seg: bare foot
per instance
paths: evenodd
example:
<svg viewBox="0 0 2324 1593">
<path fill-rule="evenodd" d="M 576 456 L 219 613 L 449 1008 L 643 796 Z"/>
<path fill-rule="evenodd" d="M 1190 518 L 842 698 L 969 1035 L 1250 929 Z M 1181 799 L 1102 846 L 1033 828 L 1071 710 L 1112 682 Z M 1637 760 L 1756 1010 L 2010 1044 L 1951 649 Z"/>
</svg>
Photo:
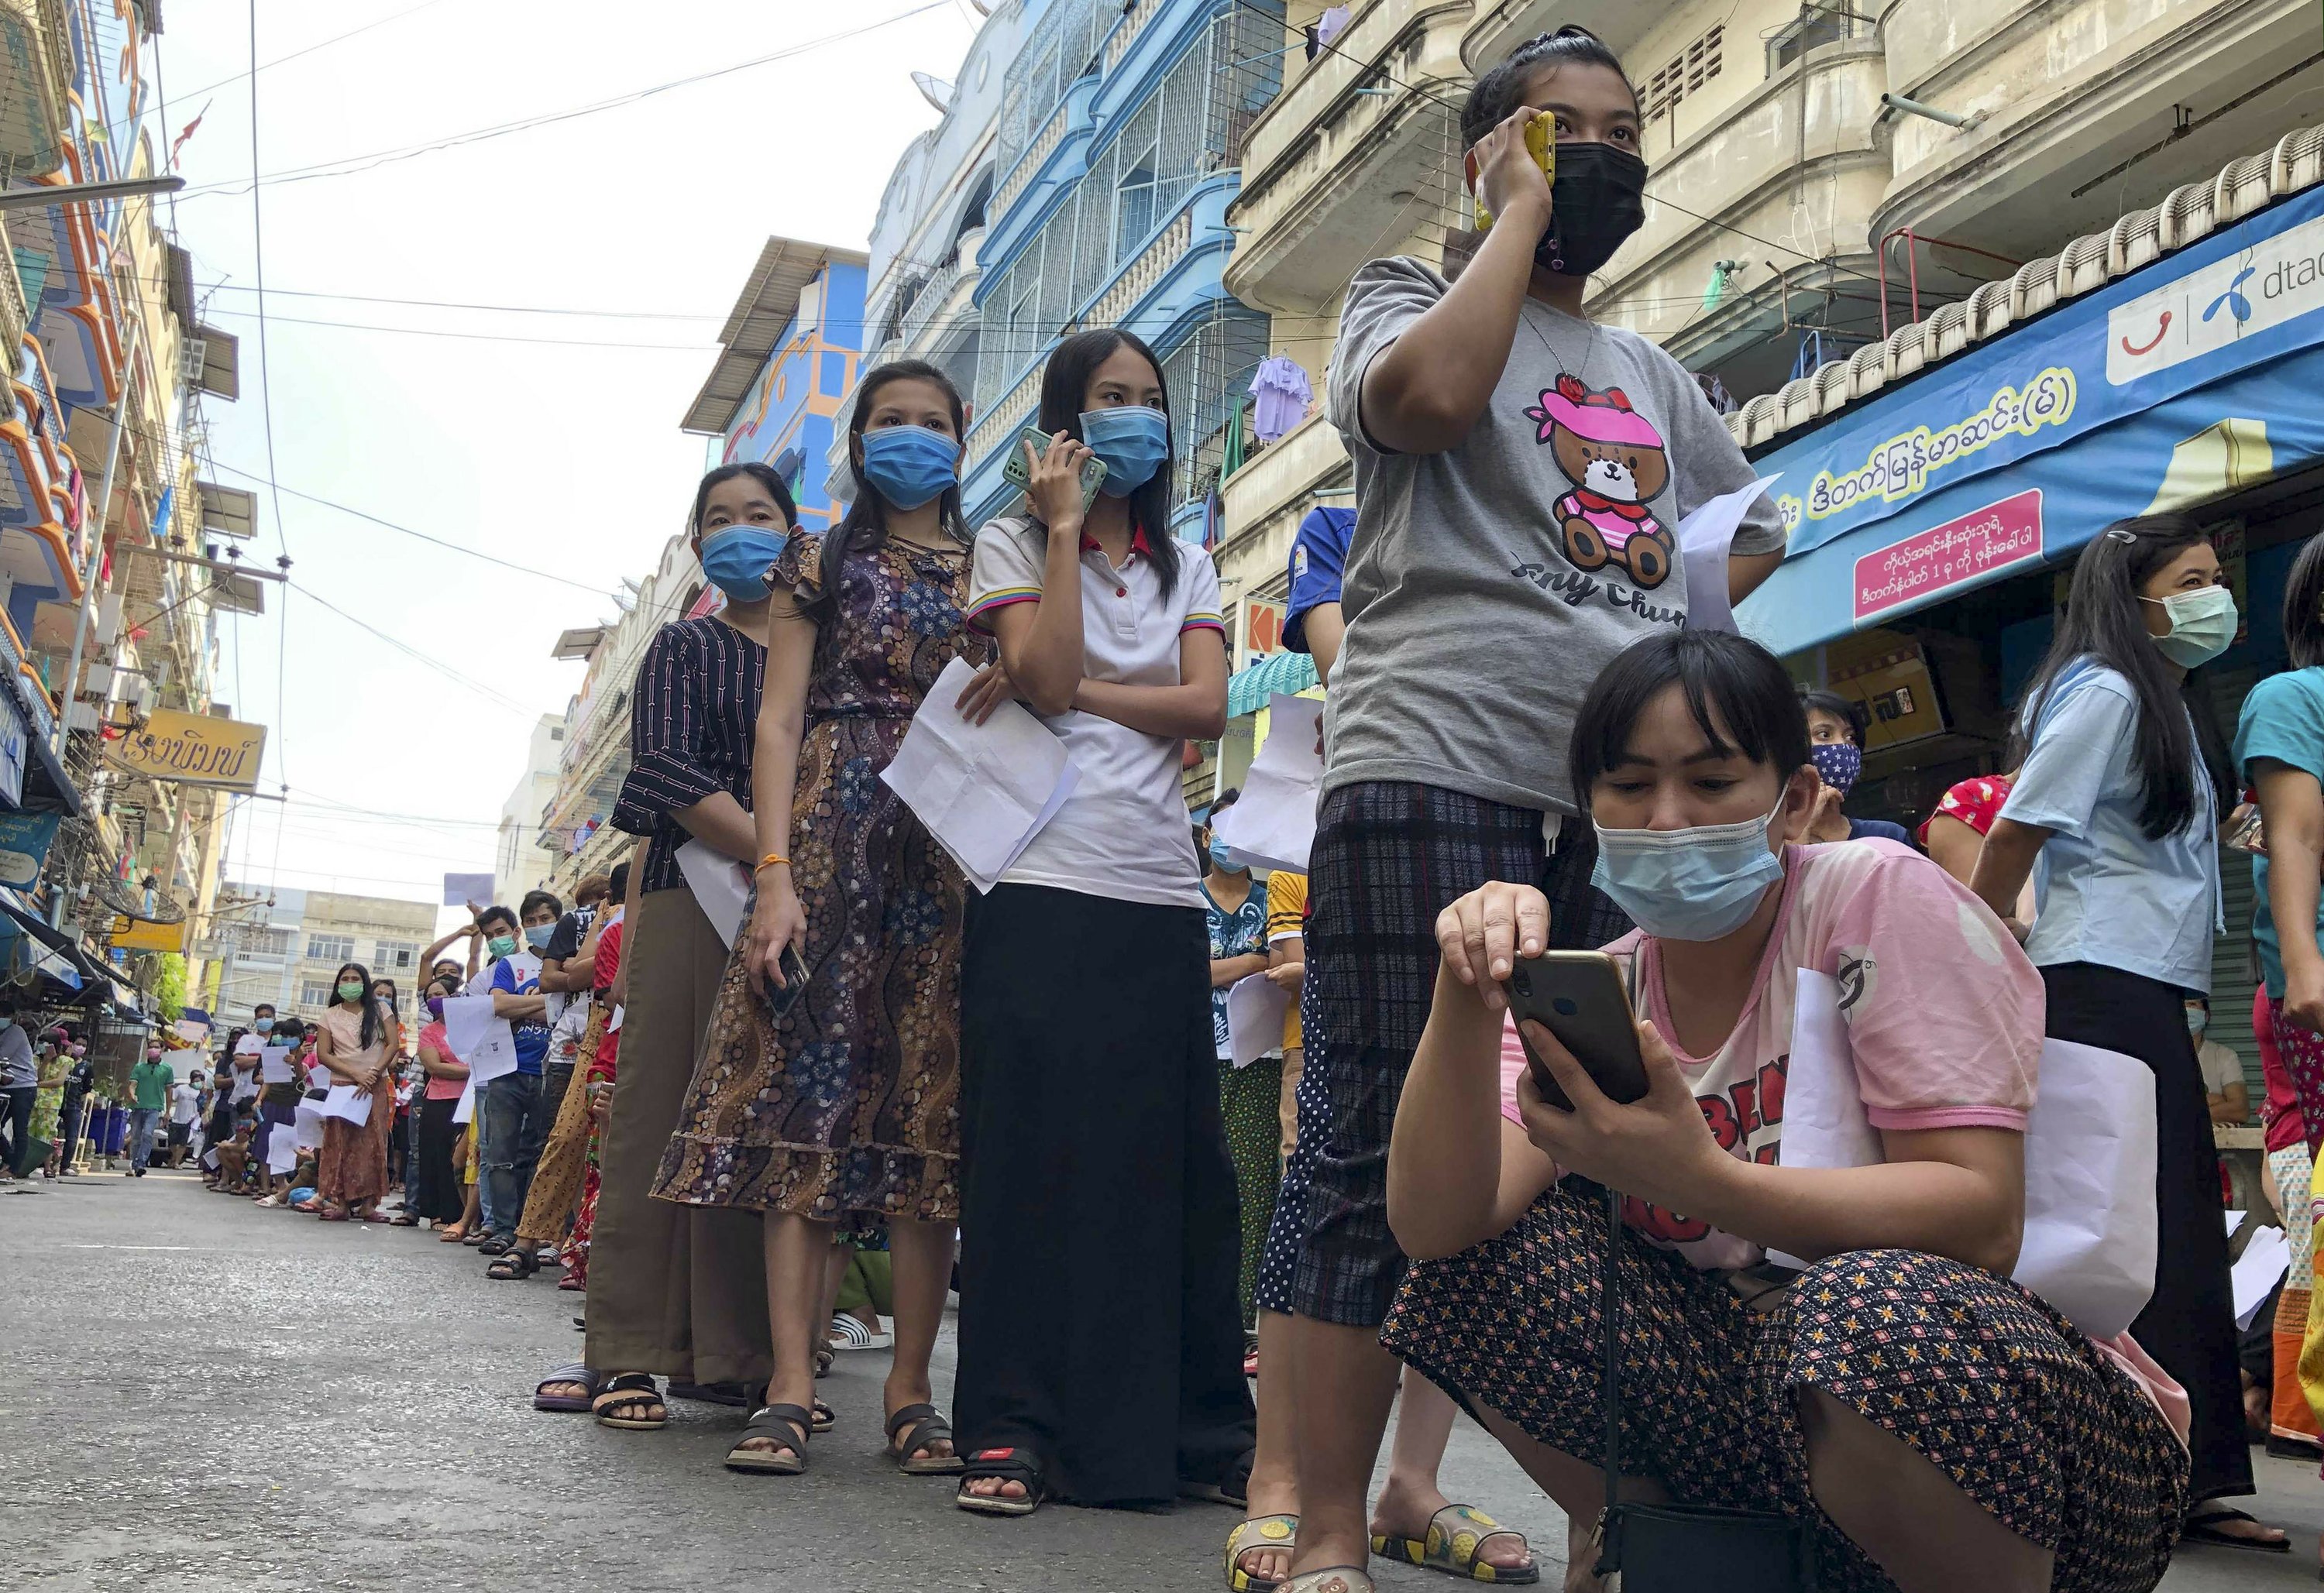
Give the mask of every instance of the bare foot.
<svg viewBox="0 0 2324 1593">
<path fill-rule="evenodd" d="M 1020 1499 L 1026 1496 L 1026 1488 L 1022 1483 L 1013 1478 L 979 1478 L 969 1480 L 963 1484 L 962 1491 L 976 1497 Z"/>
<path fill-rule="evenodd" d="M 1297 1515 L 1300 1506 L 1296 1473 L 1292 1467 L 1274 1463 L 1264 1456 L 1253 1469 L 1247 1483 L 1246 1519 L 1256 1519 L 1272 1515 Z M 1280 1581 L 1289 1578 L 1294 1551 L 1290 1542 L 1274 1543 L 1259 1542 L 1248 1545 L 1238 1558 L 1239 1566 L 1250 1579 Z"/>
</svg>

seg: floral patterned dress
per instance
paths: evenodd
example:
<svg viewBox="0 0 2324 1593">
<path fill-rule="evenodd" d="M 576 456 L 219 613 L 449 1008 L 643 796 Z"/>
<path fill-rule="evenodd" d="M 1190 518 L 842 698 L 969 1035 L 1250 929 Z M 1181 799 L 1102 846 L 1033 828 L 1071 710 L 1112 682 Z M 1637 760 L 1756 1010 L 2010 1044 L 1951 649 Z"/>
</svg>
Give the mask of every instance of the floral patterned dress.
<svg viewBox="0 0 2324 1593">
<path fill-rule="evenodd" d="M 982 663 L 988 645 L 964 624 L 970 549 L 932 552 L 893 541 L 847 558 L 834 607 L 820 615 L 793 806 L 791 874 L 806 916 L 807 990 L 779 1018 L 750 986 L 742 938 L 730 959 L 678 1127 L 661 1163 L 654 1193 L 680 1202 L 783 1211 L 838 1222 L 851 1215 L 945 1221 L 958 1217 L 959 994 L 964 882 L 955 865 L 881 778 L 935 678 L 957 654 Z M 806 602 L 820 596 L 821 536 L 804 532 L 788 542 L 776 572 Z"/>
</svg>

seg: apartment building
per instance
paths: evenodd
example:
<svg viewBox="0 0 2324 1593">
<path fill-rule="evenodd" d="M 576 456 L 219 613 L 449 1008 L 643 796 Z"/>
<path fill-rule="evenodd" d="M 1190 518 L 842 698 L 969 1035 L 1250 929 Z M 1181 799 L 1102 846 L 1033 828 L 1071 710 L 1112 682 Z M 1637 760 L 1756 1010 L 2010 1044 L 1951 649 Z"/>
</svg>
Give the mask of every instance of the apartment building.
<svg viewBox="0 0 2324 1593">
<path fill-rule="evenodd" d="M 525 891 L 546 883 L 550 869 L 540 848 L 544 821 L 558 789 L 567 726 L 563 714 L 542 714 L 529 739 L 526 769 L 504 801 L 495 842 L 493 901 L 512 906 Z"/>
</svg>

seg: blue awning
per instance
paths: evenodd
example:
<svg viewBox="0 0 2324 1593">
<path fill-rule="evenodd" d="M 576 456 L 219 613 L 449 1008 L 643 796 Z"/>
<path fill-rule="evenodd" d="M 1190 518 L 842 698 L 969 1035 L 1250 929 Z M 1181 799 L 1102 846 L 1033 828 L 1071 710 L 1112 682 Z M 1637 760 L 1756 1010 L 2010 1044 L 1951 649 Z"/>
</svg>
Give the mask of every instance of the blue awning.
<svg viewBox="0 0 2324 1593">
<path fill-rule="evenodd" d="M 1779 653 L 1794 653 L 2070 556 L 2112 520 L 2200 504 L 2324 460 L 2324 189 L 2301 193 L 1967 353 L 1757 459 L 1790 529 L 1786 561 L 1738 613 L 1742 630 Z"/>
<path fill-rule="evenodd" d="M 1230 718 L 1245 716 L 1265 706 L 1273 694 L 1296 695 L 1318 684 L 1313 657 L 1305 652 L 1281 651 L 1260 658 L 1231 675 L 1229 685 L 1228 711 Z"/>
</svg>

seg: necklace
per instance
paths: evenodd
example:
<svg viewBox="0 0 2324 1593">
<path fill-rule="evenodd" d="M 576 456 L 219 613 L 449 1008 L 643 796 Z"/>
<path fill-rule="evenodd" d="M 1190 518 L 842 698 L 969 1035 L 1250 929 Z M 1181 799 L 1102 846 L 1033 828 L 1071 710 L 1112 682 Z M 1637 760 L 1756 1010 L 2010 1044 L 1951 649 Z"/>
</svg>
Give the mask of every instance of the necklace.
<svg viewBox="0 0 2324 1593">
<path fill-rule="evenodd" d="M 1578 370 L 1569 370 L 1566 363 L 1543 327 L 1535 322 L 1526 312 L 1533 308 L 1535 301 L 1528 297 L 1520 306 L 1520 321 L 1532 330 L 1555 363 L 1561 376 L 1571 374 L 1586 382 L 1586 374 L 1590 357 L 1594 353 L 1599 329 L 1594 322 L 1583 321 L 1587 330 Z"/>
</svg>

